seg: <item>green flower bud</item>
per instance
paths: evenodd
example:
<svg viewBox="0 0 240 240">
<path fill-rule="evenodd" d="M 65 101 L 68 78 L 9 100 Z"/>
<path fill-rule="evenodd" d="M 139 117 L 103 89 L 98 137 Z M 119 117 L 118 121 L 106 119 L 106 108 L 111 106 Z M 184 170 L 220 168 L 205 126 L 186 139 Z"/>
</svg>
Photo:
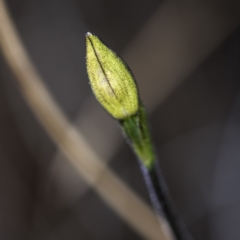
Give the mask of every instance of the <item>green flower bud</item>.
<svg viewBox="0 0 240 240">
<path fill-rule="evenodd" d="M 139 108 L 139 103 L 137 87 L 132 74 L 126 65 L 120 57 L 114 52 L 110 49 L 96 36 L 90 33 L 86 33 L 86 47 L 87 45 L 86 55 L 87 69 L 88 75 L 92 89 L 97 99 L 104 108 L 108 111 L 110 115 L 117 119 L 125 119 L 130 116 L 136 114 Z"/>
</svg>

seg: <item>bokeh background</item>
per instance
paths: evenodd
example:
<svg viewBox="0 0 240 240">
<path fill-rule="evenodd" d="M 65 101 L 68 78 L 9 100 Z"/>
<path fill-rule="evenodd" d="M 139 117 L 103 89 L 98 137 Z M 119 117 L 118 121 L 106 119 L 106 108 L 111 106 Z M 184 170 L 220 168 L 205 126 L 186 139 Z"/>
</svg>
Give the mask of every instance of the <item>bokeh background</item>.
<svg viewBox="0 0 240 240">
<path fill-rule="evenodd" d="M 100 106 L 93 97 L 88 81 L 85 66 L 85 41 L 84 34 L 88 31 L 95 33 L 126 60 L 135 75 L 142 98 L 148 110 L 152 133 L 162 169 L 174 203 L 178 212 L 195 240 L 238 240 L 240 236 L 240 97 L 240 2 L 236 0 L 167 0 L 163 1 L 151 0 L 124 0 L 120 1 L 102 0 L 7 0 L 7 4 L 16 27 L 31 59 L 57 103 L 96 153 L 114 172 L 120 178 L 150 206 L 149 198 L 135 158 L 123 139 L 116 123 Z M 0 239 L 7 240 L 23 239 L 40 240 L 124 240 L 139 240 L 145 238 L 135 231 L 112 210 L 85 181 L 66 159 L 37 120 L 23 98 L 15 79 L 1 52 L 0 54 Z"/>
</svg>

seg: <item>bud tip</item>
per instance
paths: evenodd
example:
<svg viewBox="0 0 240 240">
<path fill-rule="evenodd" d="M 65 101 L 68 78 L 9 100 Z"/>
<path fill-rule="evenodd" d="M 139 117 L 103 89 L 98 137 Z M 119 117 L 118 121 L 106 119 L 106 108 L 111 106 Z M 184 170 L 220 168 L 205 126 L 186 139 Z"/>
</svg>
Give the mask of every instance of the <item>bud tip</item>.
<svg viewBox="0 0 240 240">
<path fill-rule="evenodd" d="M 93 36 L 92 35 L 92 33 L 88 32 L 84 35 L 87 37 Z"/>
</svg>

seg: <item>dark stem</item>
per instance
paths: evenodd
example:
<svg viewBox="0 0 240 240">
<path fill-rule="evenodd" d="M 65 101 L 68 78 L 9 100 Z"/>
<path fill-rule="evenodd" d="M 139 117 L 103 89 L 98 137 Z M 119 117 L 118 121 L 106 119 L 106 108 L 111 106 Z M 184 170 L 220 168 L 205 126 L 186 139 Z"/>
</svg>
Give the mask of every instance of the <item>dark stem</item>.
<svg viewBox="0 0 240 240">
<path fill-rule="evenodd" d="M 139 163 L 150 197 L 153 206 L 157 214 L 164 217 L 170 226 L 174 235 L 177 240 L 190 240 L 191 238 L 189 234 L 185 228 L 184 225 L 178 217 L 171 203 L 171 201 L 166 184 L 160 171 L 158 164 L 157 164 L 150 170 L 147 169 L 140 161 Z"/>
</svg>

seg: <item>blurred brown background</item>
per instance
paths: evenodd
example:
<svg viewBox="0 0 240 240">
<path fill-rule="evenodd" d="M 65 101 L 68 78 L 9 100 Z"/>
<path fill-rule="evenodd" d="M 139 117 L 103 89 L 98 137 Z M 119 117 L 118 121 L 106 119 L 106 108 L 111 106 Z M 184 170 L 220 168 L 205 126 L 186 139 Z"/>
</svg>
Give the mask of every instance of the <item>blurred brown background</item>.
<svg viewBox="0 0 240 240">
<path fill-rule="evenodd" d="M 146 203 L 150 204 L 144 184 L 134 156 L 122 138 L 119 128 L 112 118 L 101 108 L 92 95 L 85 70 L 85 41 L 84 34 L 88 31 L 94 32 L 125 59 L 135 75 L 143 101 L 147 107 L 153 135 L 161 166 L 178 212 L 185 222 L 194 240 L 238 240 L 240 236 L 239 222 L 240 218 L 240 98 L 239 94 L 240 66 L 240 1 L 229 1 L 171 0 L 162 1 L 150 0 L 129 1 L 91 0 L 6 0 L 18 31 L 33 62 L 43 78 L 49 90 L 66 115 L 84 136 L 86 140 L 98 154 L 129 187 L 139 194 Z M 0 239 L 67 240 L 81 239 L 86 240 L 131 240 L 145 239 L 136 232 L 109 207 L 82 178 L 68 162 L 33 115 L 19 91 L 15 79 L 2 54 L 0 54 L 0 226 Z"/>
</svg>

